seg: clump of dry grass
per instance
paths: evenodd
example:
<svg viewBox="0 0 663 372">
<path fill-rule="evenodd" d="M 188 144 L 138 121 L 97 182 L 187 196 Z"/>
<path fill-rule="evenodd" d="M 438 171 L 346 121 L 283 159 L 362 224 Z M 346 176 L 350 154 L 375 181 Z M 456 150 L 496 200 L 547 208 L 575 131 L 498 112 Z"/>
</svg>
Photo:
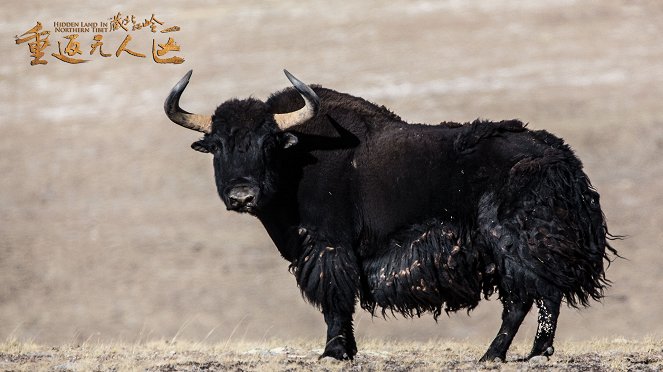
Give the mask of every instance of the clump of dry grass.
<svg viewBox="0 0 663 372">
<path fill-rule="evenodd" d="M 616 339 L 557 343 L 557 353 L 548 361 L 528 362 L 516 362 L 516 358 L 526 355 L 530 345 L 519 344 L 513 345 L 508 363 L 476 363 L 483 351 L 483 345 L 451 341 L 408 342 L 372 340 L 361 340 L 362 348 L 353 362 L 341 362 L 329 359 L 318 360 L 320 340 L 304 340 L 292 341 L 272 340 L 259 343 L 241 342 L 230 342 L 217 344 L 199 343 L 184 341 L 159 341 L 140 343 L 91 343 L 51 346 L 9 340 L 0 344 L 0 370 L 113 371 L 137 370 L 158 371 L 197 371 L 206 370 L 270 371 L 373 371 L 450 370 L 663 370 L 663 338 L 647 338 L 638 340 Z"/>
</svg>

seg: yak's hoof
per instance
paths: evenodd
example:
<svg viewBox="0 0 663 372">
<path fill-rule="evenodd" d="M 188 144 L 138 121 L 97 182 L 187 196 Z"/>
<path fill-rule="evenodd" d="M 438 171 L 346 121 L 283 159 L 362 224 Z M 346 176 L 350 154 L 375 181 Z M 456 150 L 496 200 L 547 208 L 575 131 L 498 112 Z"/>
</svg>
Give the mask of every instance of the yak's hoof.
<svg viewBox="0 0 663 372">
<path fill-rule="evenodd" d="M 351 360 L 354 358 L 348 354 L 344 349 L 328 349 L 323 352 L 323 353 L 319 358 L 319 360 L 324 358 L 326 357 L 330 357 L 339 360 Z"/>
<path fill-rule="evenodd" d="M 533 352 L 526 358 L 530 360 L 534 358 L 541 359 L 543 359 L 539 357 L 545 357 L 547 361 L 548 360 L 550 359 L 548 358 L 554 354 L 554 347 L 550 346 L 549 346 L 543 352 L 537 353 Z"/>
<path fill-rule="evenodd" d="M 331 357 L 340 360 L 352 360 L 357 351 L 355 347 L 349 347 L 346 343 L 345 337 L 338 337 L 328 342 L 323 353 L 319 358 L 320 359 L 327 357 Z"/>
<path fill-rule="evenodd" d="M 503 363 L 505 360 L 505 358 L 500 356 L 489 355 L 487 352 L 479 361 L 480 362 L 486 362 Z"/>
</svg>

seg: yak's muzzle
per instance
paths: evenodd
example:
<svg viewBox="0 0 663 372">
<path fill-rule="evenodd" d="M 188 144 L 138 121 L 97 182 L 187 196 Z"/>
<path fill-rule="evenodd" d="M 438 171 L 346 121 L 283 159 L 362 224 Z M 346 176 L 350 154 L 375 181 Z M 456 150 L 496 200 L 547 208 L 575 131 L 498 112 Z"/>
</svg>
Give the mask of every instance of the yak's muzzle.
<svg viewBox="0 0 663 372">
<path fill-rule="evenodd" d="M 230 210 L 234 210 L 244 212 L 250 212 L 255 208 L 259 190 L 254 186 L 246 184 L 241 184 L 233 186 L 227 190 L 226 195 L 228 203 L 227 207 Z"/>
</svg>

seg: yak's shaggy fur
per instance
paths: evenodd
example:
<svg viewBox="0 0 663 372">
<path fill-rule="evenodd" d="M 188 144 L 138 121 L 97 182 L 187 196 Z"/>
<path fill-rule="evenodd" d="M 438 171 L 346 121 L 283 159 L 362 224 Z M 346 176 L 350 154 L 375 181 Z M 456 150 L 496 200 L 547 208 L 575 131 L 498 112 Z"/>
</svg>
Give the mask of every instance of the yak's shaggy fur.
<svg viewBox="0 0 663 372">
<path fill-rule="evenodd" d="M 561 301 L 573 306 L 586 306 L 591 299 L 601 299 L 606 284 L 604 265 L 616 251 L 608 244 L 608 232 L 597 194 L 572 150 L 559 138 L 544 131 L 529 131 L 521 121 L 445 123 L 435 126 L 408 124 L 385 108 L 352 96 L 316 86 L 312 87 L 321 101 L 316 116 L 283 132 L 276 127 L 272 114 L 294 111 L 303 105 L 298 92 L 292 89 L 281 90 L 264 103 L 254 99 L 227 101 L 216 110 L 211 133 L 193 145 L 196 150 L 213 153 L 217 187 L 228 207 L 228 189 L 239 184 L 256 189 L 253 213 L 258 217 L 290 266 L 304 297 L 322 311 L 329 330 L 324 355 L 341 359 L 352 358 L 357 350 L 351 321 L 357 301 L 372 313 L 398 313 L 408 317 L 431 311 L 436 318 L 443 312 L 475 308 L 481 299 L 497 292 L 503 304 L 502 326 L 482 360 L 505 359 L 507 350 L 527 312 L 535 302 L 539 310 L 539 327 L 530 356 L 550 355 Z"/>
<path fill-rule="evenodd" d="M 362 262 L 365 281 L 362 288 L 361 306 L 374 313 L 377 306 L 382 308 L 383 316 L 387 309 L 408 316 L 417 316 L 426 311 L 431 311 L 436 319 L 441 314 L 443 305 L 445 311 L 454 311 L 464 308 L 471 309 L 478 305 L 481 295 L 484 271 L 494 271 L 494 265 L 486 266 L 480 247 L 472 245 L 471 237 L 457 227 L 436 219 L 412 226 L 391 239 L 383 253 L 366 259 Z M 492 287 L 487 287 L 486 292 L 492 292 Z"/>
</svg>

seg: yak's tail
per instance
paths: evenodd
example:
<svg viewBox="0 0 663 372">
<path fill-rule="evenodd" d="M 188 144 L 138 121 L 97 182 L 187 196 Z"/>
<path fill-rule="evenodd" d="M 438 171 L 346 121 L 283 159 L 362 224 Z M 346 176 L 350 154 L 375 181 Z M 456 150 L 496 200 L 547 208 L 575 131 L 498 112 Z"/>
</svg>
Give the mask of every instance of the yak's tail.
<svg viewBox="0 0 663 372">
<path fill-rule="evenodd" d="M 610 241 L 622 237 L 610 235 L 605 217 L 600 205 L 600 197 L 582 168 L 580 161 L 569 151 L 560 151 L 560 155 L 564 154 L 564 161 L 555 162 L 542 171 L 545 173 L 543 187 L 552 194 L 551 203 L 554 213 L 552 214 L 554 223 L 562 228 L 556 249 L 560 250 L 554 254 L 561 262 L 552 269 L 556 283 L 562 291 L 567 304 L 574 307 L 581 305 L 588 306 L 590 299 L 599 300 L 603 297 L 604 291 L 611 283 L 606 277 L 605 270 L 618 254 L 615 248 L 610 245 Z"/>
<path fill-rule="evenodd" d="M 518 243 L 518 252 L 514 254 L 529 278 L 533 275 L 539 279 L 529 282 L 527 292 L 547 293 L 551 290 L 560 291 L 570 306 L 588 306 L 591 299 L 600 300 L 610 283 L 604 272 L 615 257 L 620 257 L 609 241 L 623 238 L 609 233 L 605 217 L 600 206 L 599 195 L 582 169 L 582 165 L 569 148 L 560 142 L 546 152 L 542 157 L 523 159 L 511 169 L 506 193 L 498 219 L 502 221 L 502 226 Z"/>
<path fill-rule="evenodd" d="M 599 195 L 584 172 L 579 170 L 577 175 L 576 188 L 577 215 L 580 231 L 579 237 L 586 250 L 588 260 L 587 265 L 588 271 L 579 275 L 579 288 L 564 295 L 569 305 L 576 306 L 578 303 L 587 307 L 589 297 L 595 300 L 600 300 L 603 296 L 603 290 L 612 283 L 605 277 L 605 270 L 619 253 L 611 246 L 610 241 L 623 238 L 619 236 L 614 236 L 609 233 L 605 217 L 600 206 Z"/>
</svg>

